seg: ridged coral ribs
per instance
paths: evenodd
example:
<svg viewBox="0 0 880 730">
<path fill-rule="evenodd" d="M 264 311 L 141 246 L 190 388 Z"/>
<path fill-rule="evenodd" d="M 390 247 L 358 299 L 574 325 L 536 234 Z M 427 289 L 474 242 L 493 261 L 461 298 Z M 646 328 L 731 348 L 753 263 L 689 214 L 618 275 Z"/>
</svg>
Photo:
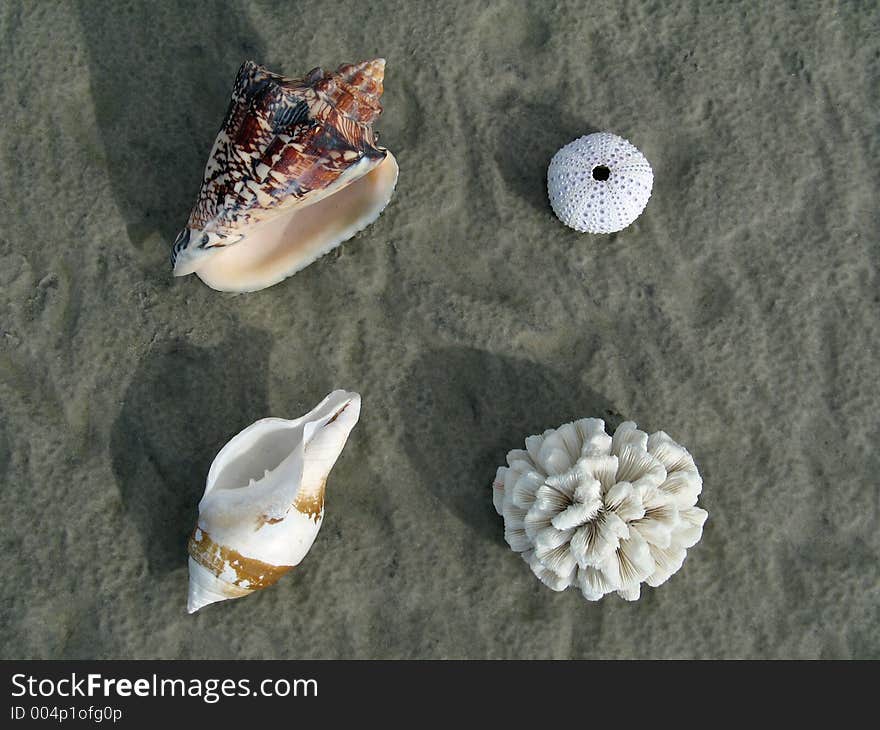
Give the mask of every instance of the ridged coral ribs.
<svg viewBox="0 0 880 730">
<path fill-rule="evenodd" d="M 700 540 L 707 512 L 696 505 L 703 483 L 691 454 L 661 430 L 648 436 L 632 422 L 623 422 L 611 437 L 606 433 L 602 419 L 585 418 L 525 439 L 525 450 L 511 450 L 507 456 L 508 466 L 499 468 L 492 488 L 495 510 L 504 517 L 505 539 L 513 550 L 521 555 L 538 578 L 556 592 L 577 585 L 587 600 L 594 601 L 613 591 L 626 600 L 638 600 L 642 583 L 658 587 L 682 566 L 687 550 Z"/>
</svg>

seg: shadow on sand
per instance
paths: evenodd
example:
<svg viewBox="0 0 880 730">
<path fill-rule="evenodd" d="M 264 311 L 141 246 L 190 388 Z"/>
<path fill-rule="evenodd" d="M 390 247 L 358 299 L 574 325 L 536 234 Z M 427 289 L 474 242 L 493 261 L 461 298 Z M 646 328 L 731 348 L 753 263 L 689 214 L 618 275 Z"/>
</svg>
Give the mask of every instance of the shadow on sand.
<svg viewBox="0 0 880 730">
<path fill-rule="evenodd" d="M 11 464 L 12 449 L 5 422 L 0 422 L 0 478 L 4 478 Z"/>
<path fill-rule="evenodd" d="M 194 525 L 209 466 L 223 444 L 247 425 L 268 415 L 266 386 L 271 345 L 267 334 L 251 329 L 238 330 L 235 337 L 215 347 L 199 348 L 185 342 L 173 342 L 151 353 L 143 360 L 126 392 L 124 405 L 114 424 L 111 445 L 112 466 L 127 514 L 139 530 L 151 573 L 169 571 L 186 564 L 186 540 Z"/>
<path fill-rule="evenodd" d="M 197 194 L 205 164 L 218 127 L 224 115 L 237 69 L 245 59 L 263 60 L 263 44 L 241 8 L 226 2 L 172 0 L 160 3 L 97 3 L 81 0 L 77 4 L 89 64 L 92 98 L 115 199 L 125 220 L 130 242 L 140 249 L 157 232 L 169 246 L 185 221 Z"/>
<path fill-rule="evenodd" d="M 546 187 L 548 166 L 553 156 L 558 149 L 579 137 L 599 130 L 582 120 L 566 115 L 554 105 L 524 102 L 513 95 L 501 102 L 500 108 L 511 110 L 508 114 L 501 113 L 495 145 L 495 161 L 506 183 L 512 191 L 530 205 L 539 210 L 550 211 Z"/>
<path fill-rule="evenodd" d="M 510 449 L 522 448 L 525 437 L 587 415 L 603 417 L 612 430 L 623 420 L 600 394 L 580 384 L 576 370 L 565 374 L 528 360 L 497 355 L 467 347 L 451 347 L 428 351 L 418 360 L 406 383 L 412 400 L 406 433 L 406 446 L 425 488 L 429 489 L 448 509 L 486 539 L 500 540 L 501 533 L 492 503 L 491 485 L 498 467 L 506 464 L 505 456 Z"/>
</svg>

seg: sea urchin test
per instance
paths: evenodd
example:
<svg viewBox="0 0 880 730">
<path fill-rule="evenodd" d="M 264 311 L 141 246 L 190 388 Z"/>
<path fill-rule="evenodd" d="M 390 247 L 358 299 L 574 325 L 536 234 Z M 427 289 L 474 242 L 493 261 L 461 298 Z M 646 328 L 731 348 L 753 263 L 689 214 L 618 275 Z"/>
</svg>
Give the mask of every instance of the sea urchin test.
<svg viewBox="0 0 880 730">
<path fill-rule="evenodd" d="M 492 488 L 495 510 L 504 517 L 505 541 L 519 554 L 543 583 L 556 592 L 577 585 L 587 600 L 594 601 L 613 591 L 626 600 L 638 600 L 642 582 L 656 588 L 682 567 L 688 549 L 700 540 L 707 512 L 695 505 L 703 484 L 691 454 L 662 431 L 649 435 L 630 422 L 621 423 L 612 437 L 606 433 L 602 419 L 586 418 L 525 439 L 526 449 L 509 451 L 506 466 L 499 468 Z"/>
<path fill-rule="evenodd" d="M 260 420 L 243 430 L 222 448 L 211 465 L 199 509 L 198 523 L 189 540 L 189 585 L 188 612 L 192 613 L 211 603 L 242 597 L 273 584 L 285 573 L 300 563 L 312 546 L 323 520 L 325 487 L 330 472 L 360 415 L 360 395 L 338 390 L 331 393 L 309 413 L 295 420 L 268 418 Z"/>
<path fill-rule="evenodd" d="M 283 78 L 250 61 L 244 63 L 238 73 L 227 112 L 206 165 L 202 186 L 186 226 L 174 242 L 171 259 L 175 277 L 195 273 L 211 288 L 244 293 L 269 287 L 296 273 L 373 222 L 390 201 L 399 171 L 392 153 L 378 145 L 373 123 L 381 113 L 385 60 L 377 59 L 356 64 L 341 65 L 335 73 L 316 68 L 300 79 Z"/>
<path fill-rule="evenodd" d="M 548 172 L 548 194 L 553 211 L 564 224 L 580 232 L 607 234 L 622 230 L 635 221 L 643 211 L 650 197 L 653 183 L 653 173 L 650 165 L 642 153 L 625 139 L 608 132 L 601 132 L 581 137 L 562 148 L 552 158 Z"/>
</svg>

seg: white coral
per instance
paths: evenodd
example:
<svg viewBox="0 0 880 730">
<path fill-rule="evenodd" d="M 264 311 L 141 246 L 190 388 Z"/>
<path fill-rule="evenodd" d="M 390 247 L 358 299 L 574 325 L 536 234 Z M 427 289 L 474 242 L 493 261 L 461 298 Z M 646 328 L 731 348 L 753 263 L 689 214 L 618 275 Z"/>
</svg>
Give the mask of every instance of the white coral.
<svg viewBox="0 0 880 730">
<path fill-rule="evenodd" d="M 512 450 L 507 455 L 508 467 L 499 467 L 493 486 L 494 509 L 504 517 L 506 541 L 528 564 L 540 580 L 557 592 L 577 584 L 587 600 L 597 600 L 613 590 L 626 600 L 637 600 L 642 582 L 656 588 L 681 567 L 688 549 L 700 540 L 707 512 L 695 505 L 703 484 L 691 454 L 661 430 L 649 436 L 632 422 L 621 423 L 611 438 L 605 431 L 602 419 L 586 418 L 526 439 L 526 450 Z"/>
</svg>

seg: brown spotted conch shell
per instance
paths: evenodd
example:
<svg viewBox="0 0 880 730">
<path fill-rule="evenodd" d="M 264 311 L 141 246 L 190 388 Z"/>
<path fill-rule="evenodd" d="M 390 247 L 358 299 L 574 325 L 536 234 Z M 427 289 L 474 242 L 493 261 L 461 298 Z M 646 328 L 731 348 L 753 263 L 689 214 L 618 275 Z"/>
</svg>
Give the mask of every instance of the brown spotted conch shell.
<svg viewBox="0 0 880 730">
<path fill-rule="evenodd" d="M 248 292 L 269 287 L 296 273 L 373 222 L 390 201 L 399 170 L 391 152 L 378 146 L 373 124 L 381 112 L 385 60 L 381 59 L 343 65 L 334 73 L 315 68 L 301 79 L 284 78 L 248 60 L 238 72 L 227 113 L 208 159 L 200 192 L 186 226 L 176 238 L 171 256 L 174 276 L 196 273 L 208 286 L 221 291 Z"/>
<path fill-rule="evenodd" d="M 243 430 L 223 447 L 211 464 L 199 510 L 198 523 L 189 540 L 189 590 L 187 610 L 190 614 L 211 603 L 242 597 L 273 584 L 285 573 L 301 562 L 315 540 L 324 516 L 324 495 L 327 478 L 359 417 L 360 395 L 338 390 L 331 393 L 309 413 L 295 420 L 268 418 L 260 420 Z"/>
</svg>

